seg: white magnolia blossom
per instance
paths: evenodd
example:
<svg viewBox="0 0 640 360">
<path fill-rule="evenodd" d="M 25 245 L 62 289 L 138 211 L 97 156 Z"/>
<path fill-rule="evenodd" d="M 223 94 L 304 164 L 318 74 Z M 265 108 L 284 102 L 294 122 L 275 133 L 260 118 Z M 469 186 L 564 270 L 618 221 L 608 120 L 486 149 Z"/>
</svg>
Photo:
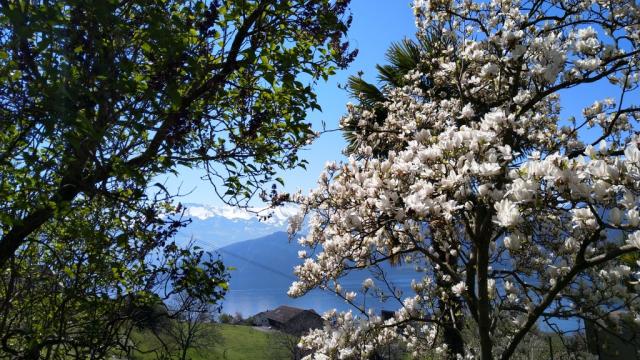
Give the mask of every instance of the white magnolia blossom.
<svg viewBox="0 0 640 360">
<path fill-rule="evenodd" d="M 385 344 L 400 340 L 418 357 L 438 351 L 447 356 L 508 359 L 531 328 L 540 320 L 561 317 L 600 318 L 607 309 L 622 308 L 635 317 L 640 316 L 640 303 L 634 285 L 638 279 L 638 264 L 625 264 L 622 256 L 640 250 L 640 193 L 639 106 L 631 101 L 638 98 L 640 51 L 640 9 L 633 0 L 544 1 L 541 7 L 530 1 L 465 1 L 415 0 L 414 7 L 420 37 L 432 33 L 431 48 L 422 55 L 422 64 L 405 76 L 403 86 L 384 88 L 384 120 L 367 104 L 349 104 L 341 126 L 353 129 L 354 145 L 347 162 L 328 164 L 313 192 L 296 198 L 303 212 L 291 222 L 294 233 L 307 216 L 309 231 L 299 242 L 313 250 L 295 270 L 298 280 L 292 284 L 288 294 L 298 297 L 315 288 L 331 290 L 353 303 L 357 312 L 331 312 L 325 329 L 314 330 L 302 339 L 301 346 L 314 351 L 308 358 L 363 359 Z M 338 280 L 351 270 L 372 267 L 387 261 L 417 270 L 410 290 L 377 286 L 367 279 L 361 288 L 366 297 L 344 292 Z M 558 91 L 598 82 L 618 91 L 612 98 L 602 99 L 569 118 L 560 114 L 564 102 L 573 102 L 571 90 L 561 96 Z M 366 298 L 374 295 L 397 301 L 395 316 L 384 321 L 366 307 Z M 454 334 L 462 325 L 474 323 L 479 345 L 457 344 L 454 336 L 444 337 L 443 329 Z"/>
<path fill-rule="evenodd" d="M 370 278 L 368 278 L 363 281 L 362 286 L 365 289 L 369 289 L 374 287 L 374 281 Z"/>
<path fill-rule="evenodd" d="M 352 301 L 356 298 L 357 294 L 356 292 L 352 291 L 345 293 L 345 299 L 348 301 Z"/>
<path fill-rule="evenodd" d="M 516 204 L 508 199 L 503 199 L 502 201 L 496 202 L 494 206 L 496 211 L 496 218 L 495 222 L 499 225 L 503 227 L 512 227 L 518 225 L 522 221 L 521 214 Z"/>
<path fill-rule="evenodd" d="M 462 296 L 465 291 L 467 290 L 466 285 L 465 283 L 461 281 L 462 282 L 457 283 L 456 285 L 452 286 L 452 292 L 458 296 Z"/>
<path fill-rule="evenodd" d="M 636 231 L 632 234 L 628 236 L 627 241 L 628 244 L 633 246 L 636 248 L 640 249 L 640 231 Z"/>
</svg>

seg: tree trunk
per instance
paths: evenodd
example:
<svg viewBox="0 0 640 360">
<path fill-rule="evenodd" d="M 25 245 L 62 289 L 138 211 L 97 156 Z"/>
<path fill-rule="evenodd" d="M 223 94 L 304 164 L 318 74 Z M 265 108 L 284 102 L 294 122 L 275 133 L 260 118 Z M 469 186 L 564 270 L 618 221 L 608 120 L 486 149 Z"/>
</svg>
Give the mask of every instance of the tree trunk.
<svg viewBox="0 0 640 360">
<path fill-rule="evenodd" d="M 464 323 L 462 315 L 462 304 L 458 298 L 451 296 L 438 299 L 440 312 L 442 316 L 440 320 L 443 328 L 443 342 L 447 345 L 448 353 L 447 357 L 450 359 L 457 359 L 457 355 L 464 356 L 464 341 L 460 332 Z M 450 269 L 457 269 L 457 258 L 439 247 L 437 243 L 433 244 L 440 261 L 447 264 Z M 436 282 L 439 287 L 449 293 L 451 288 L 454 285 L 451 280 L 445 280 L 441 277 L 438 277 Z"/>
<path fill-rule="evenodd" d="M 454 316 L 453 321 L 447 321 L 444 326 L 444 342 L 447 346 L 449 351 L 449 358 L 453 359 L 457 359 L 457 355 L 464 355 L 464 341 L 459 330 L 462 325 L 462 321 L 460 316 Z"/>
<path fill-rule="evenodd" d="M 481 351 L 481 360 L 492 360 L 492 344 L 490 335 L 491 331 L 490 316 L 490 307 L 488 283 L 489 244 L 485 243 L 478 247 L 478 327 Z"/>
</svg>

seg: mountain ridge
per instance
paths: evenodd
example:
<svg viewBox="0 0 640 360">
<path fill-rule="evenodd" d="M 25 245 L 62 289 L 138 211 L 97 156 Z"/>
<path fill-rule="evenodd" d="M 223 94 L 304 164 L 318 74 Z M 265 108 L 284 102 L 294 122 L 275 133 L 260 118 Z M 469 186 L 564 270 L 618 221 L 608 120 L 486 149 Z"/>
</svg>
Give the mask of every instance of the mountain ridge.
<svg viewBox="0 0 640 360">
<path fill-rule="evenodd" d="M 297 208 L 291 206 L 274 209 L 271 217 L 264 219 L 259 217 L 255 212 L 262 211 L 260 215 L 268 214 L 264 209 L 254 208 L 244 209 L 227 206 L 217 206 L 189 203 L 185 207 L 185 217 L 191 219 L 191 223 L 179 231 L 177 239 L 183 243 L 191 242 L 207 250 L 214 250 L 241 241 L 258 238 L 277 232 L 286 231 L 289 217 L 297 212 Z"/>
</svg>

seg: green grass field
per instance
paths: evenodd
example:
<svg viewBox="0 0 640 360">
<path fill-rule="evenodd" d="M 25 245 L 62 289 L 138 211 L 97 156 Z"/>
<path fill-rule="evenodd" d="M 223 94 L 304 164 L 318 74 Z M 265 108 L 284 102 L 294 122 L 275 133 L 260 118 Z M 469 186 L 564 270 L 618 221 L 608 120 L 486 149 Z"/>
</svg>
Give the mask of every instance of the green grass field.
<svg viewBox="0 0 640 360">
<path fill-rule="evenodd" d="M 220 324 L 208 324 L 211 328 L 211 346 L 205 349 L 197 350 L 191 350 L 188 352 L 190 360 L 285 360 L 290 358 L 289 353 L 283 345 L 281 339 L 283 334 L 275 332 L 269 333 L 256 330 L 249 326 Z M 141 333 L 136 335 L 137 341 L 140 343 L 143 350 L 148 350 L 157 346 L 157 340 L 150 334 Z M 151 360 L 157 358 L 153 353 L 146 354 L 138 353 L 134 358 L 138 360 Z"/>
<path fill-rule="evenodd" d="M 219 346 L 214 348 L 212 357 L 206 359 L 218 359 L 239 360 L 244 359 L 248 360 L 269 359 L 288 359 L 289 357 L 286 350 L 281 345 L 276 337 L 281 335 L 277 333 L 268 333 L 259 331 L 247 326 L 216 324 L 220 329 L 220 333 L 223 340 Z"/>
</svg>

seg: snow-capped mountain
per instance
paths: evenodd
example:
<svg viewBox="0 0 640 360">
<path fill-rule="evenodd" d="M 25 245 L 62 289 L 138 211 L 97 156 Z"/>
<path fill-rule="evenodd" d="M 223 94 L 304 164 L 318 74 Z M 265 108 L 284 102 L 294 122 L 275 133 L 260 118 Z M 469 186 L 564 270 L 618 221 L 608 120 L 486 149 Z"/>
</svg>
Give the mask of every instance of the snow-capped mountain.
<svg viewBox="0 0 640 360">
<path fill-rule="evenodd" d="M 196 204 L 185 204 L 185 215 L 192 219 L 192 223 L 180 231 L 178 236 L 180 241 L 192 240 L 203 249 L 217 252 L 230 270 L 230 287 L 224 301 L 223 311 L 233 313 L 237 311 L 245 315 L 250 315 L 285 304 L 306 308 L 312 308 L 319 312 L 334 308 L 345 310 L 349 308 L 344 301 L 332 294 L 315 290 L 299 299 L 292 299 L 287 296 L 287 290 L 295 278 L 293 268 L 303 262 L 298 257 L 298 251 L 302 249 L 296 240 L 290 241 L 286 229 L 288 225 L 288 217 L 297 213 L 298 209 L 291 207 L 280 208 L 273 212 L 272 216 L 261 221 L 259 215 L 266 215 L 257 208 L 246 210 L 229 207 L 219 207 Z M 415 272 L 407 267 L 387 268 L 391 280 L 403 289 L 407 289 Z M 363 280 L 372 275 L 367 272 L 354 272 L 343 278 L 341 282 L 345 289 L 356 290 L 360 288 Z M 390 304 L 374 304 L 369 301 L 368 305 L 380 309 L 392 308 Z"/>
<path fill-rule="evenodd" d="M 280 231 L 286 231 L 289 217 L 297 213 L 298 209 L 292 206 L 278 208 L 271 210 L 266 210 L 259 208 L 242 209 L 229 206 L 214 206 L 199 204 L 185 204 L 186 209 L 185 216 L 192 219 L 192 223 L 180 231 L 178 238 L 182 240 L 192 240 L 199 246 L 208 250 L 212 250 L 240 241 L 261 237 Z"/>
<path fill-rule="evenodd" d="M 267 219 L 262 220 L 263 223 L 276 226 L 282 226 L 286 225 L 288 218 L 296 214 L 299 208 L 292 206 L 284 206 L 272 209 L 253 207 L 244 209 L 227 205 L 219 207 L 197 204 L 185 204 L 186 210 L 186 215 L 201 220 L 205 220 L 214 217 L 222 217 L 231 220 L 238 220 L 249 221 L 270 215 Z"/>
</svg>

